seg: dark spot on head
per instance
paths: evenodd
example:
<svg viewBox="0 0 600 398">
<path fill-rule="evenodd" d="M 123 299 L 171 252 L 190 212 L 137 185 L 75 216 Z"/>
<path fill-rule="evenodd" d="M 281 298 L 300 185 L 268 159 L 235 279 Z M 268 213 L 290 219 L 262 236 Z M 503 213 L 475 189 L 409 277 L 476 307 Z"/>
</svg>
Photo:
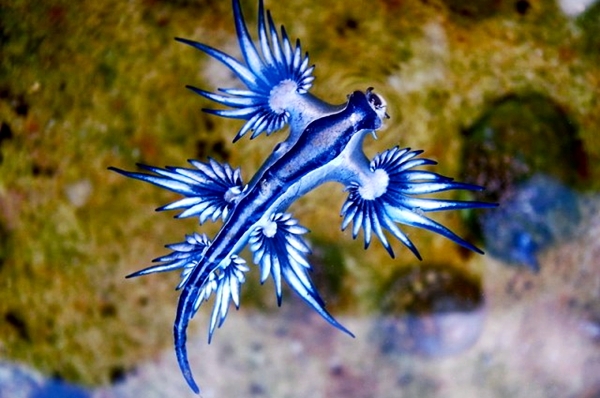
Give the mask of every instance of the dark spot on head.
<svg viewBox="0 0 600 398">
<path fill-rule="evenodd" d="M 379 96 L 375 94 L 371 94 L 368 98 L 369 98 L 369 100 L 375 108 L 379 108 L 382 106 L 382 102 Z"/>
<path fill-rule="evenodd" d="M 521 15 L 525 15 L 529 10 L 531 6 L 529 2 L 526 0 L 520 0 L 515 3 L 515 8 L 517 12 Z"/>
</svg>

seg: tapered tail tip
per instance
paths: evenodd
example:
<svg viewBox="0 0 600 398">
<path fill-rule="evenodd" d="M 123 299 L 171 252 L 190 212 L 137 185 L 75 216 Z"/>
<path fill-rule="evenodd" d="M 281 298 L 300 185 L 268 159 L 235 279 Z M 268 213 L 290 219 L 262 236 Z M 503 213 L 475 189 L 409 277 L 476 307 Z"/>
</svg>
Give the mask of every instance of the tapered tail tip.
<svg viewBox="0 0 600 398">
<path fill-rule="evenodd" d="M 178 363 L 183 376 L 191 389 L 195 394 L 199 394 L 200 390 L 194 379 L 189 363 L 185 342 L 181 345 L 176 343 L 176 354 Z"/>
<path fill-rule="evenodd" d="M 195 382 L 191 373 L 191 371 L 189 371 L 183 374 L 189 386 L 195 394 L 200 394 L 200 390 L 198 386 Z"/>
</svg>

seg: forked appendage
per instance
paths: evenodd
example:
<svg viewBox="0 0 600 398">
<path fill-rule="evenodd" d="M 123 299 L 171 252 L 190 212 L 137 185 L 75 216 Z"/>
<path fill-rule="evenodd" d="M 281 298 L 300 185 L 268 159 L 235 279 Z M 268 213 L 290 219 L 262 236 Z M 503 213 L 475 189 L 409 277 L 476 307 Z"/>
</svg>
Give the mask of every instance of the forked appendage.
<svg viewBox="0 0 600 398">
<path fill-rule="evenodd" d="M 139 167 L 152 173 L 128 172 L 111 166 L 109 169 L 131 178 L 147 182 L 183 195 L 184 198 L 158 208 L 157 211 L 174 210 L 183 210 L 176 218 L 197 217 L 202 225 L 208 218 L 213 222 L 220 218 L 225 220 L 243 189 L 243 184 L 240 173 L 240 169 L 234 169 L 227 164 L 222 164 L 211 159 L 206 163 L 194 160 L 188 162 L 196 168 L 167 167 L 163 169 L 157 167 L 138 164 Z"/>
<path fill-rule="evenodd" d="M 240 47 L 244 59 L 244 63 L 219 50 L 201 43 L 176 37 L 176 40 L 189 45 L 202 51 L 229 67 L 246 86 L 247 90 L 231 88 L 219 89 L 223 94 L 212 93 L 195 87 L 188 87 L 194 92 L 219 104 L 234 108 L 224 110 L 204 109 L 206 112 L 220 116 L 248 120 L 234 138 L 234 142 L 252 129 L 252 139 L 264 132 L 268 135 L 282 128 L 288 123 L 290 107 L 294 105 L 294 96 L 305 94 L 312 86 L 314 66 L 309 66 L 308 53 L 303 55 L 299 39 L 293 47 L 283 25 L 281 29 L 281 38 L 278 33 L 269 11 L 267 13 L 268 28 L 265 22 L 263 1 L 259 0 L 258 31 L 260 52 L 255 46 L 246 26 L 238 0 L 233 0 L 233 8 L 235 24 Z"/>
<path fill-rule="evenodd" d="M 373 231 L 393 258 L 394 252 L 383 231 L 387 230 L 397 239 L 410 249 L 417 258 L 421 257 L 416 247 L 403 231 L 395 223 L 426 229 L 439 234 L 472 251 L 483 253 L 480 249 L 460 237 L 447 228 L 424 215 L 427 212 L 479 208 L 494 208 L 498 204 L 481 202 L 415 197 L 414 195 L 428 194 L 450 190 L 480 190 L 484 188 L 475 185 L 457 182 L 450 178 L 426 170 L 415 170 L 414 167 L 437 164 L 429 159 L 416 157 L 423 151 L 412 151 L 408 148 L 402 149 L 396 147 L 378 154 L 370 163 L 371 181 L 364 181 L 362 185 L 356 182 L 347 188 L 349 195 L 341 210 L 343 231 L 353 222 L 352 232 L 353 238 L 357 237 L 359 230 L 363 230 L 365 248 L 369 246 Z"/>
</svg>

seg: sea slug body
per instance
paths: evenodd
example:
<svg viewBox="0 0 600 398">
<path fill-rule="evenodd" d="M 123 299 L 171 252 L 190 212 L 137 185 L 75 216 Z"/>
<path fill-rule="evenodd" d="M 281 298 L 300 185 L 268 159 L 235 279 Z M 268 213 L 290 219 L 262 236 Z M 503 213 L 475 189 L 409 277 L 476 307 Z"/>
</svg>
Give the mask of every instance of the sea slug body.
<svg viewBox="0 0 600 398">
<path fill-rule="evenodd" d="M 193 92 L 232 109 L 204 110 L 214 115 L 246 121 L 235 137 L 234 142 L 251 132 L 252 139 L 263 133 L 269 135 L 289 125 L 289 134 L 275 149 L 247 184 L 243 183 L 240 170 L 211 159 L 206 162 L 190 161 L 192 168 L 141 166 L 146 172 L 130 172 L 115 168 L 110 169 L 128 177 L 144 181 L 180 194 L 184 197 L 157 210 L 181 210 L 178 218 L 197 217 L 200 222 L 222 220 L 223 226 L 213 239 L 197 233 L 186 236 L 184 241 L 166 246 L 173 252 L 153 260 L 159 264 L 134 273 L 130 277 L 181 269 L 180 293 L 174 328 L 175 349 L 181 371 L 192 390 L 199 394 L 199 388 L 193 378 L 186 350 L 186 331 L 189 322 L 202 303 L 213 297 L 214 304 L 209 324 L 209 343 L 216 327 L 220 327 L 226 318 L 231 300 L 237 308 L 240 303 L 240 290 L 250 269 L 239 253 L 248 246 L 259 271 L 261 283 L 270 277 L 274 280 L 277 302 L 282 303 L 282 279 L 310 306 L 332 325 L 348 334 L 353 335 L 329 314 L 309 275 L 311 267 L 306 258 L 310 250 L 303 237 L 308 232 L 288 211 L 288 207 L 300 197 L 326 182 L 339 182 L 349 195 L 341 210 L 342 230 L 352 225 L 353 238 L 362 230 L 366 248 L 375 234 L 393 258 L 394 253 L 384 231 L 388 232 L 421 258 L 415 246 L 396 224 L 423 228 L 439 234 L 470 250 L 481 253 L 479 249 L 425 215 L 429 212 L 475 208 L 489 208 L 495 205 L 481 202 L 426 198 L 420 195 L 450 190 L 481 190 L 479 186 L 457 182 L 451 178 L 418 168 L 436 163 L 419 155 L 423 152 L 394 147 L 368 159 L 362 148 L 364 138 L 380 129 L 388 117 L 385 100 L 371 89 L 350 93 L 345 104 L 331 105 L 308 93 L 314 79 L 307 55 L 302 53 L 299 41 L 293 46 L 284 28 L 278 32 L 269 12 L 265 13 L 262 0 L 258 3 L 258 47 L 254 44 L 245 23 L 238 0 L 233 0 L 233 14 L 243 62 L 209 46 L 185 39 L 176 39 L 215 58 L 233 71 L 247 89 L 222 88 L 218 94 L 191 87 Z"/>
</svg>

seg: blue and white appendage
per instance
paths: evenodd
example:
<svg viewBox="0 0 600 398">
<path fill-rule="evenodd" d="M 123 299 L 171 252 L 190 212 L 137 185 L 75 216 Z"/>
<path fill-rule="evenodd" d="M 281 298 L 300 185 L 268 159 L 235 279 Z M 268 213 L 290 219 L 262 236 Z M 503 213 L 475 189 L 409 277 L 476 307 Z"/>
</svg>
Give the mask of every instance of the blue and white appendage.
<svg viewBox="0 0 600 398">
<path fill-rule="evenodd" d="M 352 236 L 356 238 L 360 230 L 363 230 L 365 249 L 369 246 L 373 233 L 377 236 L 390 255 L 394 258 L 394 252 L 384 233 L 384 229 L 409 248 L 417 258 L 422 259 L 416 247 L 404 232 L 397 227 L 396 223 L 426 229 L 439 234 L 472 251 L 479 253 L 483 252 L 442 225 L 425 216 L 425 213 L 438 211 L 495 207 L 495 204 L 471 201 L 463 201 L 417 197 L 416 195 L 428 194 L 451 190 L 465 190 L 478 191 L 484 188 L 475 185 L 456 182 L 449 178 L 429 171 L 414 169 L 419 166 L 436 165 L 435 161 L 418 157 L 423 151 L 412 151 L 408 148 L 401 149 L 396 147 L 378 154 L 370 163 L 369 168 L 370 173 L 361 173 L 362 184 L 353 180 L 345 189 L 350 193 L 340 212 L 343 217 L 342 227 L 343 231 L 352 223 Z"/>
<path fill-rule="evenodd" d="M 210 92 L 189 86 L 191 90 L 219 104 L 234 108 L 225 110 L 205 109 L 205 111 L 222 117 L 242 119 L 247 120 L 234 139 L 234 143 L 249 131 L 253 131 L 251 138 L 254 138 L 264 132 L 268 135 L 283 128 L 290 120 L 290 115 L 296 111 L 294 105 L 312 87 L 314 66 L 309 66 L 308 54 L 302 54 L 299 39 L 293 47 L 284 27 L 281 28 L 281 38 L 278 33 L 269 11 L 267 11 L 268 28 L 265 20 L 263 2 L 259 0 L 258 25 L 259 51 L 252 40 L 244 20 L 238 0 L 233 2 L 234 20 L 240 47 L 244 59 L 243 63 L 221 51 L 204 44 L 181 38 L 177 40 L 200 50 L 229 67 L 246 86 L 246 90 L 231 88 L 223 88 L 219 89 L 224 95 Z"/>
</svg>

